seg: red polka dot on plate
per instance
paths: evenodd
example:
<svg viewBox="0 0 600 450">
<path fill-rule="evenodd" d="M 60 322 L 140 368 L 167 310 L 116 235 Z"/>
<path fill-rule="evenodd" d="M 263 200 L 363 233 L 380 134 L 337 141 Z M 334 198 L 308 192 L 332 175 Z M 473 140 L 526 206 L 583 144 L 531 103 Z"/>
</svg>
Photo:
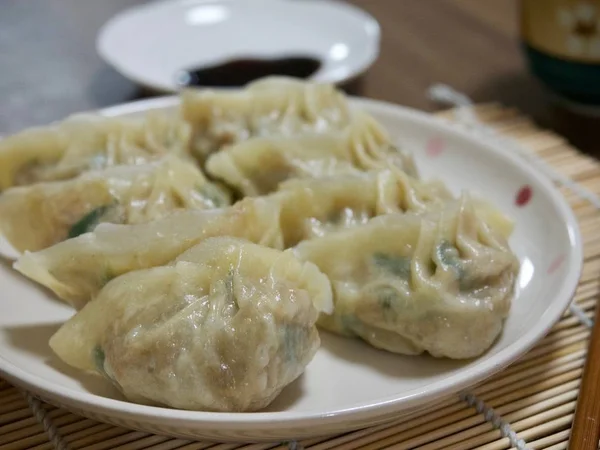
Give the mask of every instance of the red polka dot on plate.
<svg viewBox="0 0 600 450">
<path fill-rule="evenodd" d="M 521 187 L 517 193 L 515 200 L 515 204 L 520 207 L 526 206 L 531 200 L 533 193 L 532 188 L 528 185 L 524 185 L 526 186 Z"/>
<path fill-rule="evenodd" d="M 562 254 L 556 258 L 552 261 L 548 268 L 547 273 L 550 274 L 554 273 L 557 270 L 561 267 L 565 260 L 565 256 L 566 255 Z"/>
<path fill-rule="evenodd" d="M 439 137 L 433 137 L 427 142 L 425 151 L 427 156 L 433 158 L 437 157 L 442 154 L 445 149 L 445 141 Z"/>
</svg>

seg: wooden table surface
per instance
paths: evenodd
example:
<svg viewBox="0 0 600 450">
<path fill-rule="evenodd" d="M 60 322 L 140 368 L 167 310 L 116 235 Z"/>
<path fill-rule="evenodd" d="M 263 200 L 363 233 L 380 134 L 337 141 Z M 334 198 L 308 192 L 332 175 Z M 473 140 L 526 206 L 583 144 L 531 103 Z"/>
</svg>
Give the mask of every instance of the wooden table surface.
<svg viewBox="0 0 600 450">
<path fill-rule="evenodd" d="M 432 83 L 443 82 L 463 91 L 479 102 L 495 101 L 518 108 L 535 119 L 539 125 L 552 129 L 568 137 L 573 143 L 590 152 L 600 151 L 596 143 L 600 134 L 600 120 L 574 116 L 554 105 L 539 82 L 530 75 L 521 54 L 518 37 L 518 0 L 348 0 L 365 9 L 379 20 L 382 28 L 382 45 L 380 57 L 365 77 L 361 95 L 389 101 L 432 112 L 440 107 L 427 100 L 426 90 Z M 62 118 L 68 114 L 129 101 L 145 95 L 134 84 L 117 73 L 100 59 L 95 51 L 95 36 L 101 25 L 120 10 L 144 2 L 140 0 L 2 0 L 0 7 L 0 133 L 13 132 L 27 126 L 45 123 Z"/>
</svg>

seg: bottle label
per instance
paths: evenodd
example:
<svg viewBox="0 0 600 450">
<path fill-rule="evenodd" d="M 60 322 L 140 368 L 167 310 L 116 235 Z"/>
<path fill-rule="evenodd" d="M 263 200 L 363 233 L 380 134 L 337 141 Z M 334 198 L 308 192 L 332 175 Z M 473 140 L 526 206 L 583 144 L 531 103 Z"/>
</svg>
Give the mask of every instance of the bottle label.
<svg viewBox="0 0 600 450">
<path fill-rule="evenodd" d="M 538 51 L 566 60 L 583 63 L 600 63 L 600 0 L 521 0 L 521 35 L 524 42 Z"/>
</svg>

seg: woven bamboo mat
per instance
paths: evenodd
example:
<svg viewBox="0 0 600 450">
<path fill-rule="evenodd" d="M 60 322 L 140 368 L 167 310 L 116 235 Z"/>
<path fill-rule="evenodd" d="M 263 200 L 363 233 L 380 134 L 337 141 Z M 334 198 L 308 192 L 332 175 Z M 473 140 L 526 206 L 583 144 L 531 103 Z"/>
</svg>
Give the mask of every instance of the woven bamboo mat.
<svg viewBox="0 0 600 450">
<path fill-rule="evenodd" d="M 197 450 L 201 449 L 222 450 L 304 449 L 318 450 L 335 449 L 398 449 L 441 450 L 566 449 L 585 357 L 590 325 L 600 287 L 600 235 L 593 231 L 600 225 L 597 207 L 565 187 L 560 187 L 579 219 L 585 247 L 585 262 L 582 277 L 575 298 L 576 307 L 570 309 L 548 335 L 532 350 L 509 368 L 471 390 L 471 394 L 452 399 L 432 410 L 405 417 L 400 421 L 339 436 L 280 444 L 263 444 L 245 445 L 192 442 L 128 430 L 77 416 L 66 411 L 24 396 L 21 392 L 0 378 L 0 450 L 32 449 L 43 450 L 55 448 L 97 450 L 106 449 Z M 486 104 L 475 107 L 477 118 L 501 134 L 516 139 L 524 147 L 550 164 L 554 169 L 595 194 L 600 194 L 600 163 L 569 146 L 564 139 L 550 132 L 538 129 L 532 122 L 517 112 L 495 104 Z M 452 112 L 443 112 L 441 116 L 452 118 Z"/>
</svg>

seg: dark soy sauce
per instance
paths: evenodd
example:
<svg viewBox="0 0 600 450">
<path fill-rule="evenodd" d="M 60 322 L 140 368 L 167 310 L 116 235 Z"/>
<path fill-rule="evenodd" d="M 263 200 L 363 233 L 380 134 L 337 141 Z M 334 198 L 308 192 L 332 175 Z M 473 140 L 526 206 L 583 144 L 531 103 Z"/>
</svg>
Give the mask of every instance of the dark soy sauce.
<svg viewBox="0 0 600 450">
<path fill-rule="evenodd" d="M 270 59 L 248 58 L 231 60 L 219 65 L 185 69 L 176 74 L 176 82 L 181 86 L 239 87 L 256 80 L 268 76 L 287 76 L 297 78 L 307 78 L 314 74 L 321 66 L 320 60 L 310 57 L 290 57 Z"/>
</svg>

